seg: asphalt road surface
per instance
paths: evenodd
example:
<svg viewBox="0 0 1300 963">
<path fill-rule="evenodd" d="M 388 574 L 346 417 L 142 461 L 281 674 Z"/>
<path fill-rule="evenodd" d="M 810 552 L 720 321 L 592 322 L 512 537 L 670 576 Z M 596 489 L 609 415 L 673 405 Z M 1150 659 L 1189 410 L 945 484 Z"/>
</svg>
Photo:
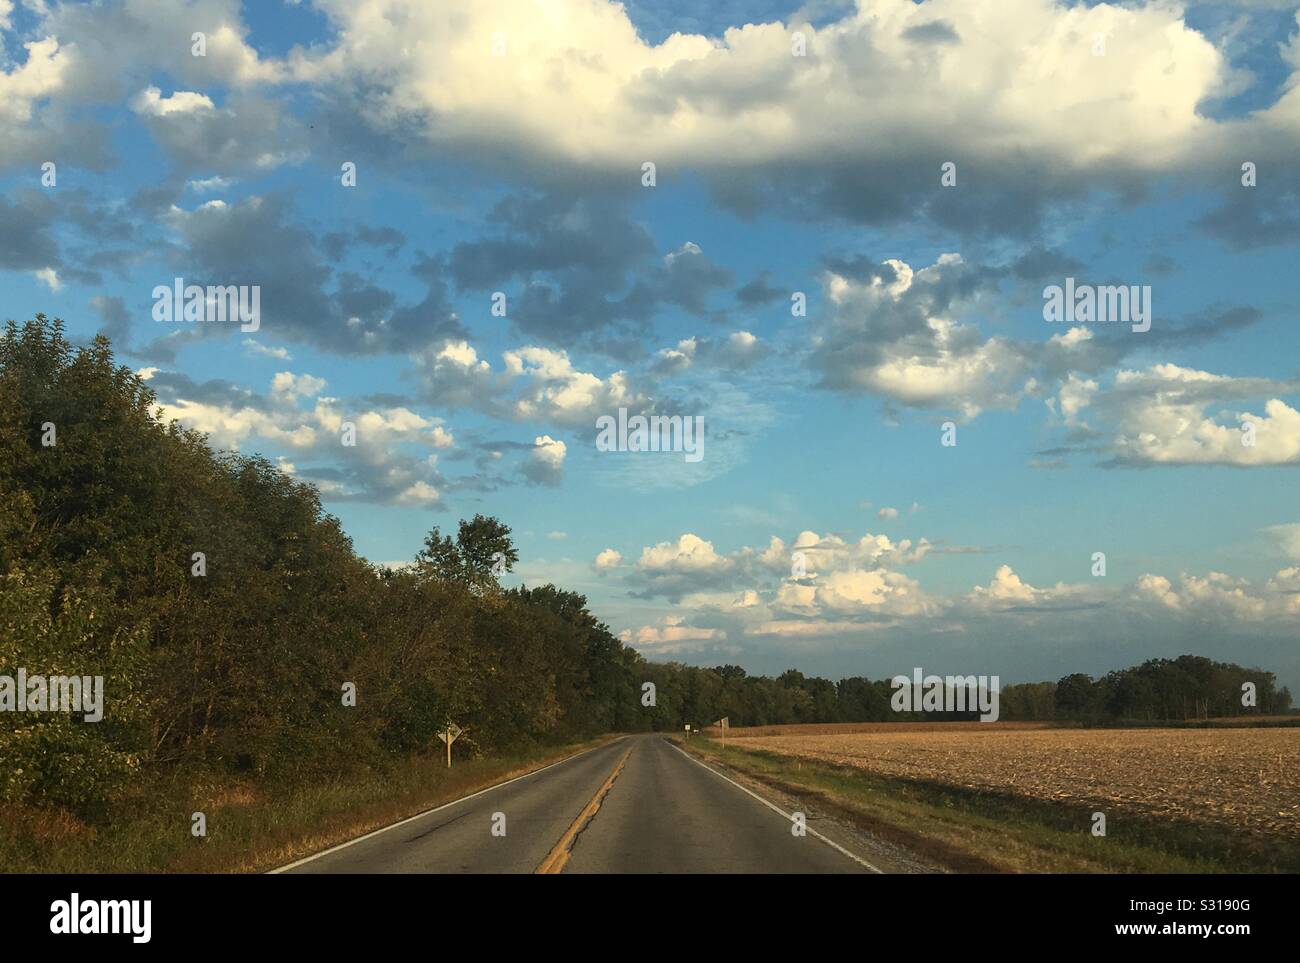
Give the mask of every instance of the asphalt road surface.
<svg viewBox="0 0 1300 963">
<path fill-rule="evenodd" d="M 496 786 L 283 868 L 286 873 L 844 873 L 880 871 L 872 862 L 818 832 L 816 820 L 809 819 L 807 835 L 795 835 L 789 810 L 783 811 L 681 751 L 660 735 L 625 737 L 517 779 Z"/>
</svg>

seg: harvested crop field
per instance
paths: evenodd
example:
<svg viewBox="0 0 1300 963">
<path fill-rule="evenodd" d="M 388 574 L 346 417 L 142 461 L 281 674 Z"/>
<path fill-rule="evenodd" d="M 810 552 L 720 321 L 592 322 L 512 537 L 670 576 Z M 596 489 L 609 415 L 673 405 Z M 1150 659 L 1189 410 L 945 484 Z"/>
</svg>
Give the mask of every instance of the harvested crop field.
<svg viewBox="0 0 1300 963">
<path fill-rule="evenodd" d="M 1029 797 L 1108 807 L 1159 817 L 1210 823 L 1254 833 L 1300 838 L 1300 730 L 1292 728 L 1230 729 L 1071 729 L 976 723 L 922 724 L 905 731 L 904 724 L 881 724 L 867 731 L 833 733 L 804 731 L 778 735 L 729 733 L 728 741 L 739 747 L 858 768 L 885 776 L 928 781 L 975 789 L 1011 792 Z"/>
<path fill-rule="evenodd" d="M 891 733 L 910 732 L 1009 731 L 1038 730 L 1052 728 L 1065 728 L 1061 724 L 1053 722 L 1027 721 L 982 723 L 976 722 L 869 722 L 847 723 L 793 724 L 749 727 L 730 727 L 726 734 L 726 739 L 766 736 L 814 735 L 832 735 L 862 733 Z M 716 727 L 708 727 L 704 732 L 715 737 L 719 731 Z"/>
</svg>

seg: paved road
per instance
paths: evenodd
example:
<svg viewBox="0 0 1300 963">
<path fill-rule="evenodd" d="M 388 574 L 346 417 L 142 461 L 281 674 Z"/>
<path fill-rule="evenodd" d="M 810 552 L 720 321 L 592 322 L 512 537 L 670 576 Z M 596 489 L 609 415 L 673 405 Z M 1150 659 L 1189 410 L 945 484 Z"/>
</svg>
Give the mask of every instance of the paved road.
<svg viewBox="0 0 1300 963">
<path fill-rule="evenodd" d="M 817 836 L 815 827 L 804 837 L 793 835 L 791 819 L 682 752 L 661 736 L 629 736 L 293 865 L 284 871 L 295 873 L 533 873 L 539 871 L 578 873 L 869 873 L 872 869 Z M 499 826 L 504 813 L 505 836 L 493 835 L 494 821 Z"/>
</svg>

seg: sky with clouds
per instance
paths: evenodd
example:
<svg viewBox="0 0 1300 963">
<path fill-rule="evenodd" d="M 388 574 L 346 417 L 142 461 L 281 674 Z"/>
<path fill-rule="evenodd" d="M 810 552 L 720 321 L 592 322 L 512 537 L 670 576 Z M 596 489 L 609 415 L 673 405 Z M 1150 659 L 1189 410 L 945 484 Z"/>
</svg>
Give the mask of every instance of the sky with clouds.
<svg viewBox="0 0 1300 963">
<path fill-rule="evenodd" d="M 428 530 L 483 511 L 513 526 L 522 559 L 511 582 L 553 582 L 586 594 L 598 614 L 648 657 L 842 676 L 938 671 L 1034 681 L 1190 652 L 1269 668 L 1300 692 L 1300 341 L 1296 305 L 1300 218 L 1300 1 L 1074 3 L 1055 0 L 861 0 L 851 3 L 552 0 L 115 0 L 0 0 L 0 273 L 6 317 L 59 316 L 82 342 L 102 331 L 152 386 L 168 416 L 208 433 L 214 446 L 262 453 L 319 490 L 364 555 L 379 564 L 409 561 Z M 596 420 L 618 412 L 704 418 L 704 453 L 600 451 Z M 156 320 L 153 290 L 184 283 L 259 287 L 258 325 Z M 1044 289 L 1080 284 L 1150 290 L 1151 326 L 1044 318 Z"/>
</svg>

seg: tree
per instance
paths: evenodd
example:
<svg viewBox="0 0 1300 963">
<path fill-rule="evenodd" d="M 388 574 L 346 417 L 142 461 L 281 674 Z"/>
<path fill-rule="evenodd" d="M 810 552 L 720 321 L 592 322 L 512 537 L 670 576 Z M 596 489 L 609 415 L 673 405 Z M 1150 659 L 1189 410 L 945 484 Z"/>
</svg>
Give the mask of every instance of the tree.
<svg viewBox="0 0 1300 963">
<path fill-rule="evenodd" d="M 1080 719 L 1088 717 L 1093 713 L 1095 705 L 1095 683 L 1089 675 L 1081 673 L 1075 673 L 1064 677 L 1056 684 L 1055 703 L 1058 713 L 1065 718 Z"/>
<path fill-rule="evenodd" d="M 499 575 L 512 571 L 519 557 L 510 538 L 511 529 L 495 518 L 477 514 L 469 521 L 461 520 L 455 541 L 449 536 L 443 536 L 436 525 L 425 539 L 425 546 L 417 556 L 417 567 L 426 576 L 434 579 L 459 583 L 477 593 L 489 591 L 496 586 Z"/>
</svg>

